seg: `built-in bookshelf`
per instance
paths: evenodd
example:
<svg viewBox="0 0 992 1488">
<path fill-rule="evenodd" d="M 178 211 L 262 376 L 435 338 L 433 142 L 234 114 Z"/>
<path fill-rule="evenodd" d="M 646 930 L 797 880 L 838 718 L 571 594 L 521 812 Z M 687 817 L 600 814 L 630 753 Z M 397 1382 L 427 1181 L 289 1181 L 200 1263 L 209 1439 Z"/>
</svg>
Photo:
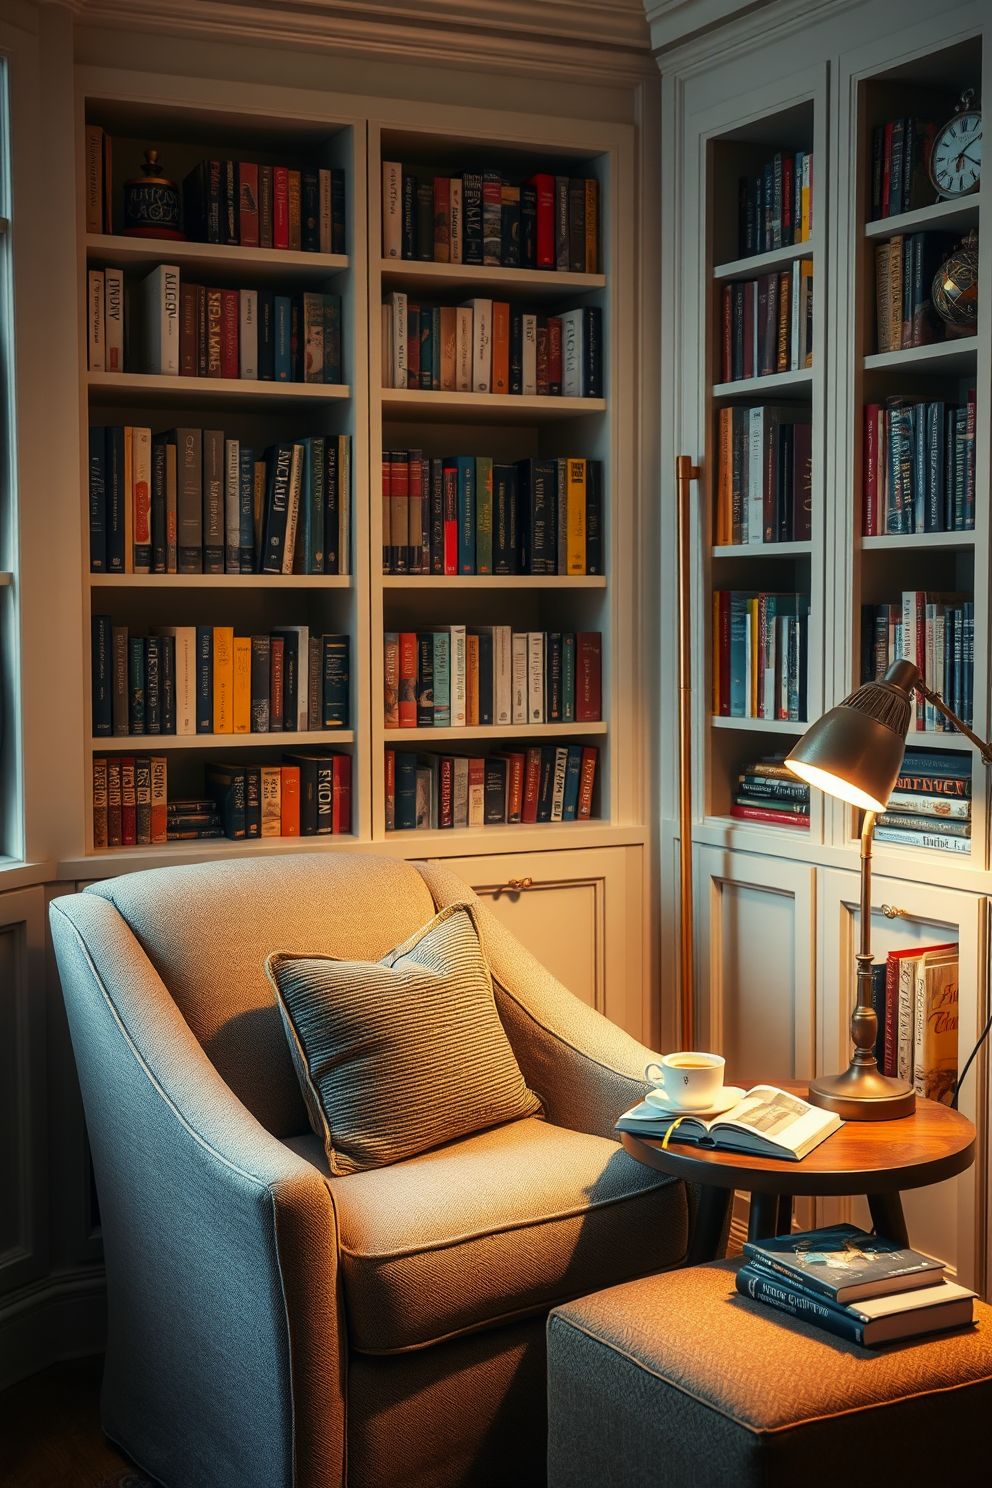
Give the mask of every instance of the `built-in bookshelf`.
<svg viewBox="0 0 992 1488">
<path fill-rule="evenodd" d="M 15 411 L 9 390 L 0 416 L 5 433 L 3 458 L 0 462 L 0 859 L 15 862 L 24 856 L 24 832 L 20 761 L 20 710 L 16 704 L 18 687 L 19 635 L 20 620 L 14 568 L 16 551 L 16 470 L 13 434 Z M 0 117 L 0 149 L 4 162 L 0 175 L 0 364 L 6 371 L 5 381 L 10 390 L 17 382 L 10 376 L 13 348 L 14 305 L 7 218 L 9 209 L 4 197 L 9 176 L 7 119 L 5 112 Z"/>
</svg>

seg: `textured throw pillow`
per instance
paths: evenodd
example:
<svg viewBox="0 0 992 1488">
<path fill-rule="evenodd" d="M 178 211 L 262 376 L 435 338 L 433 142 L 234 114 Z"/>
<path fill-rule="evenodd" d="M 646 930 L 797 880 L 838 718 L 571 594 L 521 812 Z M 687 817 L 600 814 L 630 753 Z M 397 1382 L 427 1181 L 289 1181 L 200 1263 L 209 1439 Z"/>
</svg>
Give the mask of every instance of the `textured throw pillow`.
<svg viewBox="0 0 992 1488">
<path fill-rule="evenodd" d="M 314 1130 L 323 1139 L 331 1172 L 338 1175 L 390 1164 L 468 1134 L 540 1112 L 540 1101 L 528 1090 L 499 1017 L 472 904 L 446 905 L 430 923 L 376 964 L 275 951 L 265 965 L 274 986 Z"/>
</svg>

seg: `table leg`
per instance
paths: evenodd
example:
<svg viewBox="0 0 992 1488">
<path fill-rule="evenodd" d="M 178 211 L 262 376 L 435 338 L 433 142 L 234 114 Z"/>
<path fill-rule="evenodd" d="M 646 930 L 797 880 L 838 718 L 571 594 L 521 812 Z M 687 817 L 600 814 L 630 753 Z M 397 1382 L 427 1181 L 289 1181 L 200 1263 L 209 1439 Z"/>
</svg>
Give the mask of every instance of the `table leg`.
<svg viewBox="0 0 992 1488">
<path fill-rule="evenodd" d="M 699 1265 L 720 1258 L 723 1237 L 732 1196 L 732 1190 L 703 1185 L 688 1247 L 685 1265 L 690 1266 Z"/>
<path fill-rule="evenodd" d="M 793 1213 L 793 1196 L 782 1194 L 778 1199 L 777 1226 L 776 1235 L 787 1235 L 791 1233 Z"/>
<path fill-rule="evenodd" d="M 877 1194 L 868 1194 L 867 1200 L 876 1234 L 893 1241 L 902 1247 L 909 1247 L 909 1239 L 900 1196 L 898 1192 Z"/>
<path fill-rule="evenodd" d="M 748 1230 L 748 1240 L 755 1241 L 771 1238 L 778 1233 L 779 1195 L 765 1192 L 752 1192 L 750 1198 L 750 1206 Z"/>
</svg>

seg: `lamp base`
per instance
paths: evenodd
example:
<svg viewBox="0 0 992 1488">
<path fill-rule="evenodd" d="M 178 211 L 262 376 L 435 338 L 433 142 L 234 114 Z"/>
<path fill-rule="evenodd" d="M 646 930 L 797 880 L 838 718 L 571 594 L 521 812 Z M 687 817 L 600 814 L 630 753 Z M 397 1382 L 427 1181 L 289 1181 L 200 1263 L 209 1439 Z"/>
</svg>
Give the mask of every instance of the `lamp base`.
<svg viewBox="0 0 992 1488">
<path fill-rule="evenodd" d="M 912 1115 L 915 1111 L 916 1097 L 913 1087 L 904 1081 L 881 1075 L 873 1061 L 870 1065 L 852 1064 L 842 1074 L 820 1077 L 809 1084 L 808 1099 L 811 1104 L 834 1112 L 846 1121 L 879 1121 L 896 1119 Z"/>
</svg>

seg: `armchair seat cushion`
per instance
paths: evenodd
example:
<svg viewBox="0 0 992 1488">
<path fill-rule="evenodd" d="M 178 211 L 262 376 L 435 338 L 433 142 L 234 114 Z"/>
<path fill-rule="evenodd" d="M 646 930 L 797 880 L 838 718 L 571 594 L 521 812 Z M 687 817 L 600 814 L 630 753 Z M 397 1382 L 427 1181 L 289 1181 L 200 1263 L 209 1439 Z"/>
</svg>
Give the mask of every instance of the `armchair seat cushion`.
<svg viewBox="0 0 992 1488">
<path fill-rule="evenodd" d="M 677 1263 L 685 1252 L 687 1229 L 685 1188 L 633 1162 L 614 1141 L 527 1118 L 485 1131 L 385 1168 L 328 1180 L 338 1218 L 341 1266 L 351 1347 L 364 1353 L 389 1354 L 421 1348 L 445 1339 L 547 1310 L 561 1301 Z M 291 1138 L 287 1144 L 328 1172 L 320 1142 L 314 1137 Z"/>
</svg>

